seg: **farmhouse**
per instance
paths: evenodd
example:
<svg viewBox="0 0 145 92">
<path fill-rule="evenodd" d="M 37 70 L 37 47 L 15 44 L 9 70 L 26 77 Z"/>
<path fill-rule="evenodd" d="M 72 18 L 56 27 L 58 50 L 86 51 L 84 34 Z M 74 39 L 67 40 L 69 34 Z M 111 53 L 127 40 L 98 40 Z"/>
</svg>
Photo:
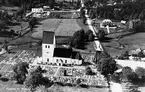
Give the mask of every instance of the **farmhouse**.
<svg viewBox="0 0 145 92">
<path fill-rule="evenodd" d="M 81 0 L 55 0 L 56 2 L 60 2 L 64 1 L 69 2 L 77 2 Z"/>
<path fill-rule="evenodd" d="M 82 59 L 79 53 L 69 48 L 56 48 L 55 37 L 55 33 L 53 32 L 47 31 L 43 31 L 43 36 L 42 51 L 42 60 L 43 58 L 42 62 L 43 64 L 54 65 L 60 66 L 67 65 L 81 65 L 82 63 Z"/>
<path fill-rule="evenodd" d="M 32 11 L 34 13 L 42 13 L 43 12 L 43 8 L 32 8 L 31 12 Z"/>
</svg>

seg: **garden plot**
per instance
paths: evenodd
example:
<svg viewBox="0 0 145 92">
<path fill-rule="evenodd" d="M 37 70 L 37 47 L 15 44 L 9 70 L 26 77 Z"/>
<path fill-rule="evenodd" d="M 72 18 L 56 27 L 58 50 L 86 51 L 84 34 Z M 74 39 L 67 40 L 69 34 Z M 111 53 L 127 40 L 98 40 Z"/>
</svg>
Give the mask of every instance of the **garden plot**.
<svg viewBox="0 0 145 92">
<path fill-rule="evenodd" d="M 73 35 L 74 32 L 82 28 L 77 24 L 77 23 L 76 19 L 47 19 L 39 23 L 42 25 L 40 25 L 36 28 L 33 30 L 35 31 L 32 35 L 33 38 L 40 38 L 41 40 L 43 31 L 54 31 L 56 36 L 61 36 L 59 37 L 66 36 L 64 37 L 68 36 L 68 37 Z"/>
</svg>

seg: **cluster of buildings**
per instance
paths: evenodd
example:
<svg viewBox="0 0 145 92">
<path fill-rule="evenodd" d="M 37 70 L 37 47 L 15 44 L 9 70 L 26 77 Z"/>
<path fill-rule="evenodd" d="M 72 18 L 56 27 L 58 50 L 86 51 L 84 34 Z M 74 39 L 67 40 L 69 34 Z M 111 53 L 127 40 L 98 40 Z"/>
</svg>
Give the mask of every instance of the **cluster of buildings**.
<svg viewBox="0 0 145 92">
<path fill-rule="evenodd" d="M 33 69 L 39 67 L 37 66 L 43 67 L 41 68 L 47 71 L 47 72 L 43 74 L 45 76 L 51 79 L 52 81 L 57 82 L 66 83 L 77 84 L 78 79 L 80 79 L 82 84 L 92 85 L 97 86 L 107 85 L 103 76 L 93 68 L 91 68 L 93 72 L 94 70 L 95 75 L 87 75 L 86 72 L 86 66 L 83 65 L 84 61 L 81 56 L 79 52 L 75 51 L 73 51 L 73 49 L 65 47 L 61 48 L 56 46 L 55 37 L 55 32 L 47 31 L 43 31 L 42 52 L 42 56 L 41 58 L 37 58 L 37 60 L 33 60 L 35 61 L 31 64 L 30 65 L 30 69 Z"/>
<path fill-rule="evenodd" d="M 65 48 L 56 48 L 55 39 L 55 33 L 53 32 L 47 31 L 43 31 L 43 36 L 42 51 L 43 63 L 46 63 L 50 65 L 56 65 L 60 66 L 65 65 L 71 65 L 69 66 L 74 65 L 81 65 L 82 63 L 81 57 L 79 53 L 78 52 L 71 50 L 73 49 Z"/>
<path fill-rule="evenodd" d="M 47 31 L 43 31 L 43 35 L 42 48 L 42 58 L 35 58 L 38 60 L 34 60 L 33 64 L 44 65 L 60 66 L 77 66 L 82 65 L 83 61 L 81 56 L 79 52 L 75 51 L 74 51 L 70 48 L 63 47 L 65 48 L 56 47 L 55 34 L 55 32 Z"/>
<path fill-rule="evenodd" d="M 50 8 L 49 6 L 43 6 L 43 8 L 32 8 L 31 12 L 26 14 L 25 18 L 26 17 L 30 17 L 30 16 L 38 18 L 47 17 L 50 15 L 50 10 L 49 12 Z"/>
<path fill-rule="evenodd" d="M 130 60 L 141 61 L 145 61 L 145 50 L 142 50 L 140 47 L 139 49 L 131 50 L 129 53 L 130 56 L 129 57 Z"/>
</svg>

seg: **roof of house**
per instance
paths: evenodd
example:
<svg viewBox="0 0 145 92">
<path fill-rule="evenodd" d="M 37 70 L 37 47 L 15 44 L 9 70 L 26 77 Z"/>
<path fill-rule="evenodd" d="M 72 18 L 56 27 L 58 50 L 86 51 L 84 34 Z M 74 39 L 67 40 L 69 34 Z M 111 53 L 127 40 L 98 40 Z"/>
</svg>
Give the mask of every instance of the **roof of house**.
<svg viewBox="0 0 145 92">
<path fill-rule="evenodd" d="M 55 48 L 54 51 L 54 55 L 52 56 L 57 57 L 70 58 L 71 56 L 72 49 L 60 48 Z"/>
<path fill-rule="evenodd" d="M 55 33 L 50 31 L 43 31 L 43 38 L 42 42 L 45 44 L 54 44 L 54 41 Z"/>
</svg>

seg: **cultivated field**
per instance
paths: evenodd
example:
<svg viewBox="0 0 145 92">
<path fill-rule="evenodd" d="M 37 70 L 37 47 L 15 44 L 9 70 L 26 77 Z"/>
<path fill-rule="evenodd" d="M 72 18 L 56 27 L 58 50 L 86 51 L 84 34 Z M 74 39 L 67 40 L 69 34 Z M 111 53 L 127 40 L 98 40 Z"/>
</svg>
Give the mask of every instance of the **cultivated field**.
<svg viewBox="0 0 145 92">
<path fill-rule="evenodd" d="M 67 37 L 68 37 L 72 36 L 74 32 L 82 28 L 77 24 L 77 23 L 76 19 L 48 19 L 41 21 L 39 26 L 38 24 L 38 27 L 33 30 L 35 31 L 32 35 L 33 38 L 42 38 L 42 35 L 43 31 L 54 31 L 56 36 L 64 37 L 62 36 Z"/>
</svg>

